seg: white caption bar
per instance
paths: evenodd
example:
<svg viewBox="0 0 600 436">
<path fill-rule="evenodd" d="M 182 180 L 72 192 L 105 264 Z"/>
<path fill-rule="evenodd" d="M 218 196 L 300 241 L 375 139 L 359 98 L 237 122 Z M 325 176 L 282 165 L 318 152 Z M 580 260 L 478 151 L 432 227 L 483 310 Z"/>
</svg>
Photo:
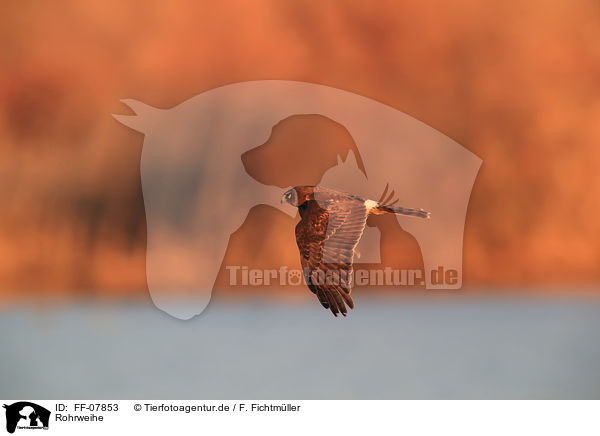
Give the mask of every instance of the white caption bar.
<svg viewBox="0 0 600 436">
<path fill-rule="evenodd" d="M 530 435 L 534 434 L 555 435 L 600 435 L 600 422 L 597 418 L 600 410 L 600 401 L 363 401 L 267 401 L 261 400 L 215 401 L 192 400 L 188 401 L 153 400 L 121 401 L 73 400 L 57 401 L 35 400 L 0 400 L 4 406 L 1 421 L 3 429 L 20 436 L 33 435 L 92 435 L 121 434 L 168 434 L 206 434 L 281 435 L 283 431 L 290 435 L 323 434 L 329 431 L 333 434 L 345 433 L 427 435 Z"/>
</svg>

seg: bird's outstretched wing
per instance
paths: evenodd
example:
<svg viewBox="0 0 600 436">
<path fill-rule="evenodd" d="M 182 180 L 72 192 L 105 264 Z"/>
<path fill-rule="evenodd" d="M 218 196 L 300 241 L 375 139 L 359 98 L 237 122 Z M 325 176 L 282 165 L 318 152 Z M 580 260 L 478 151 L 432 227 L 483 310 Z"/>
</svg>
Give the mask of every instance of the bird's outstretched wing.
<svg viewBox="0 0 600 436">
<path fill-rule="evenodd" d="M 302 219 L 296 227 L 296 240 L 300 251 L 301 263 L 307 284 L 312 292 L 316 294 L 323 307 L 330 309 L 336 317 L 339 312 L 345 316 L 347 312 L 346 305 L 353 310 L 354 304 L 350 295 L 352 283 L 352 266 L 354 255 L 354 250 L 364 230 L 368 212 L 363 201 L 343 196 L 335 196 L 327 198 L 307 201 L 300 209 Z"/>
</svg>

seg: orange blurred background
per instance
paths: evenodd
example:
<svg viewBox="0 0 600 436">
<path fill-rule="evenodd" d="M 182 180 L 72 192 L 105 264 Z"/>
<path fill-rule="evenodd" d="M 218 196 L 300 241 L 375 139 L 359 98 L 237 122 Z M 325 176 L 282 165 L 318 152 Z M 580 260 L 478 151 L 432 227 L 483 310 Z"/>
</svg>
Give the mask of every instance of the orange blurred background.
<svg viewBox="0 0 600 436">
<path fill-rule="evenodd" d="M 117 123 L 110 114 L 128 112 L 118 100 L 132 97 L 156 107 L 169 108 L 199 93 L 221 85 L 247 80 L 280 79 L 306 81 L 343 89 L 386 103 L 441 131 L 483 159 L 467 215 L 464 249 L 464 284 L 477 289 L 524 286 L 549 290 L 566 285 L 577 285 L 595 292 L 600 279 L 600 229 L 598 223 L 600 181 L 600 4 L 595 1 L 544 0 L 495 2 L 470 0 L 418 2 L 312 2 L 263 0 L 252 2 L 94 2 L 5 2 L 0 9 L 0 299 L 20 295 L 147 296 L 145 273 L 146 230 L 139 169 L 143 137 Z"/>
</svg>

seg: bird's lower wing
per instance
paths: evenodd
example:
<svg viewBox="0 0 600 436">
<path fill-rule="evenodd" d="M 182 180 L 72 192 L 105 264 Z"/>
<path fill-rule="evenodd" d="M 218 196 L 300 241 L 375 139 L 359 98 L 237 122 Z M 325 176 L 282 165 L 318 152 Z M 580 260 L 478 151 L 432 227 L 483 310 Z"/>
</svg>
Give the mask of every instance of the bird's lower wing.
<svg viewBox="0 0 600 436">
<path fill-rule="evenodd" d="M 368 211 L 362 202 L 353 201 L 337 202 L 326 205 L 328 217 L 327 231 L 324 238 L 318 241 L 311 241 L 304 251 L 308 256 L 300 256 L 306 282 L 312 292 L 316 294 L 323 307 L 330 309 L 335 316 L 339 313 L 346 315 L 347 311 L 346 306 L 354 309 L 354 304 L 350 294 L 351 293 L 354 251 L 362 235 L 366 222 Z M 302 255 L 303 249 L 299 240 L 297 241 Z"/>
</svg>

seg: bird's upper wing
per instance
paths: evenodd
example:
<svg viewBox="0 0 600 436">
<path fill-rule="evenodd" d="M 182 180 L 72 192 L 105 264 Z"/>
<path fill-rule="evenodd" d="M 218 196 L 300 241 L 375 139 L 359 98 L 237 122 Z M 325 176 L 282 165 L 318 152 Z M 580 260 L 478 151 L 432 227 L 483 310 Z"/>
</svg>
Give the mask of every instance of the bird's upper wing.
<svg viewBox="0 0 600 436">
<path fill-rule="evenodd" d="M 316 294 L 323 307 L 330 309 L 336 317 L 338 313 L 347 314 L 346 305 L 354 309 L 354 304 L 350 295 L 352 282 L 352 265 L 355 248 L 363 232 L 368 213 L 363 201 L 342 196 L 325 199 L 310 200 L 303 214 L 303 218 L 296 227 L 296 238 L 306 282 L 312 292 Z"/>
</svg>

